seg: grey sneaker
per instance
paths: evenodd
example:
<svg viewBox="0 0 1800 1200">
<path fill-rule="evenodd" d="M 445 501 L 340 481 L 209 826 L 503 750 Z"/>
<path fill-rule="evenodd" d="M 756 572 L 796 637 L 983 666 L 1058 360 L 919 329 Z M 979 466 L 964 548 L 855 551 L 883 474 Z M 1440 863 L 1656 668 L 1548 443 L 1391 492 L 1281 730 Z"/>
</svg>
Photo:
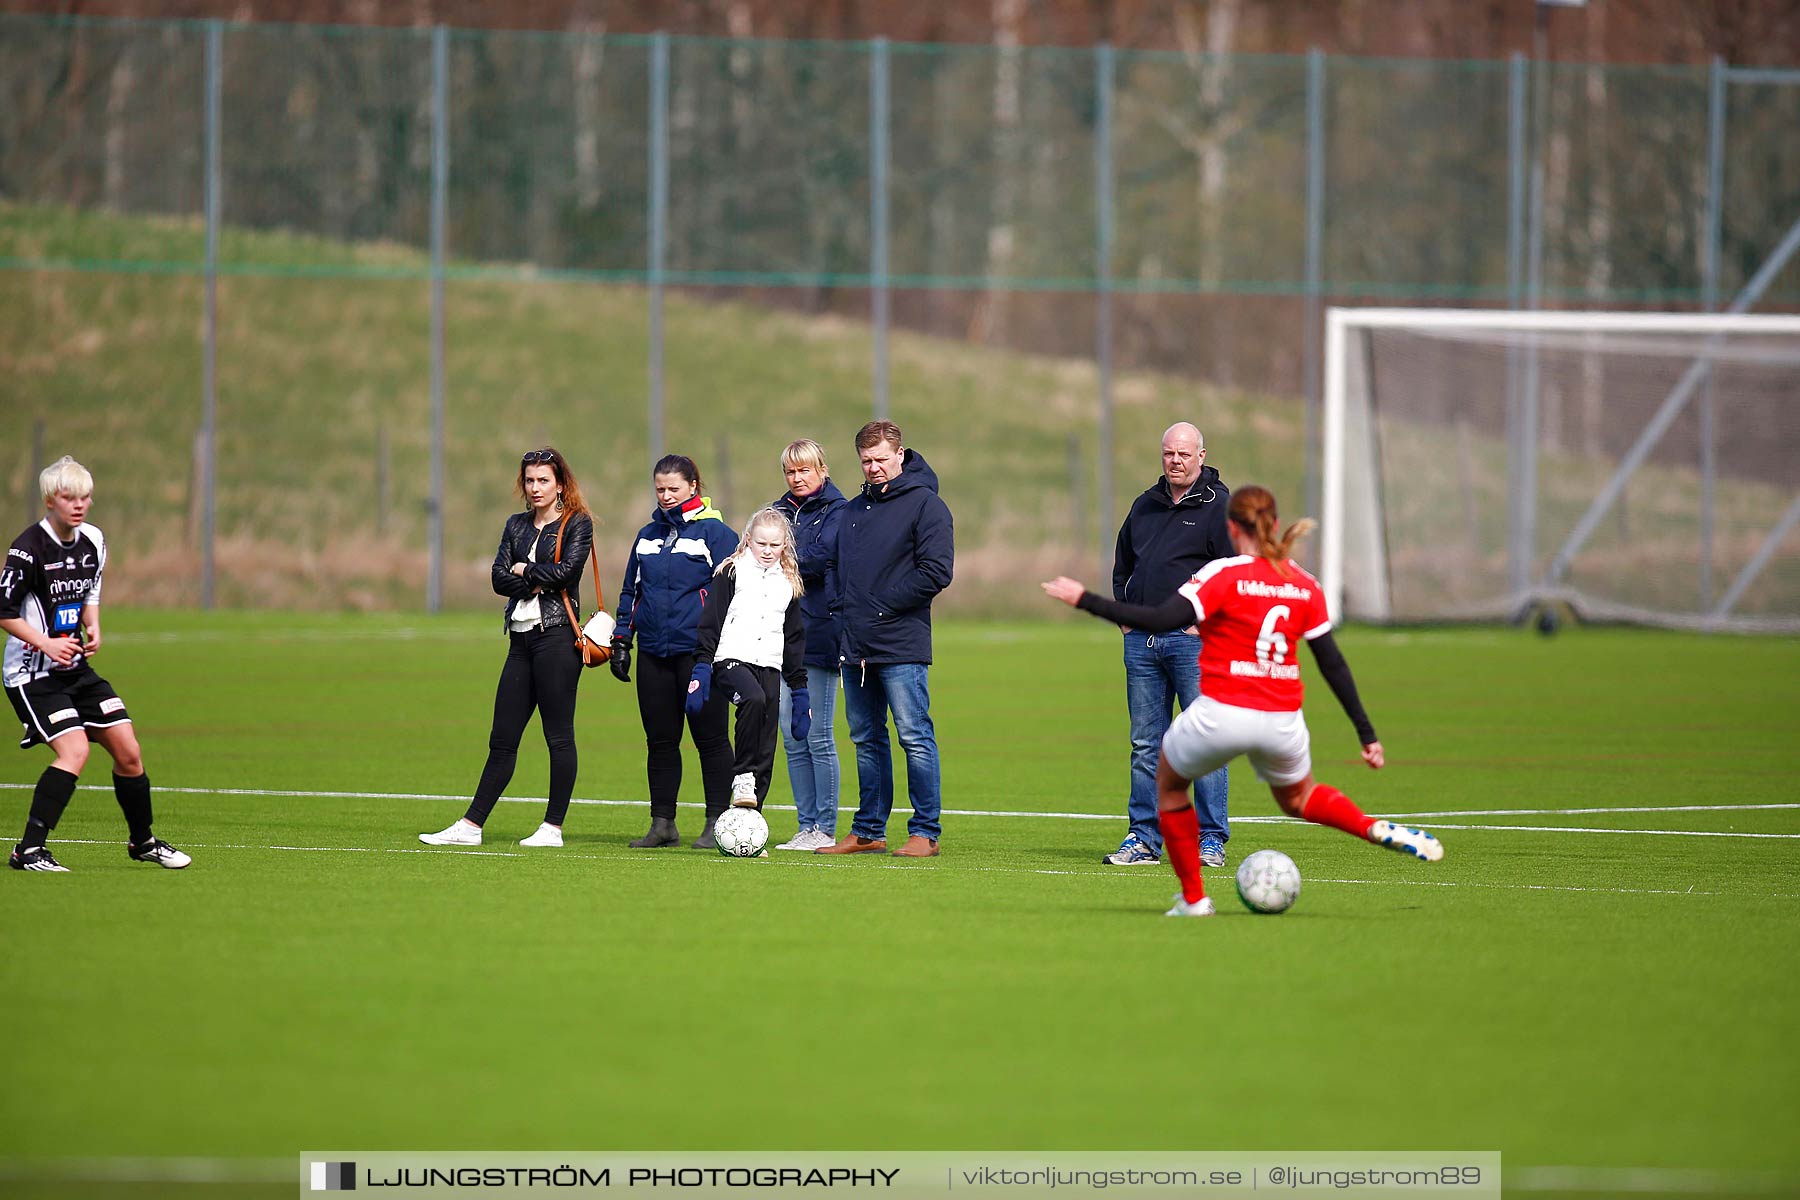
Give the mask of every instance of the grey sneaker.
<svg viewBox="0 0 1800 1200">
<path fill-rule="evenodd" d="M 799 830 L 793 838 L 788 841 L 773 847 L 778 850 L 811 851 L 819 847 L 818 831 L 810 826 Z"/>
<path fill-rule="evenodd" d="M 1131 866 L 1155 865 L 1161 862 L 1161 857 L 1134 833 L 1128 835 L 1121 844 L 1117 851 L 1103 857 L 1102 862 L 1109 865 Z"/>
<path fill-rule="evenodd" d="M 1225 842 L 1220 838 L 1211 834 L 1201 837 L 1199 844 L 1199 856 L 1202 865 L 1206 867 L 1223 867 L 1226 863 Z"/>
</svg>

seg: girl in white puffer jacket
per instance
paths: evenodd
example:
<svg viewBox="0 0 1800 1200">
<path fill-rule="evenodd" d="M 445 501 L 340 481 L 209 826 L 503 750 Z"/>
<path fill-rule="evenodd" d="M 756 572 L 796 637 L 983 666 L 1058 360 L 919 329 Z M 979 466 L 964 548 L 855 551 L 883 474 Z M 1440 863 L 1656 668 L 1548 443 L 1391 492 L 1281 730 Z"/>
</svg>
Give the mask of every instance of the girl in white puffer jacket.
<svg viewBox="0 0 1800 1200">
<path fill-rule="evenodd" d="M 780 512 L 767 506 L 750 516 L 740 548 L 720 565 L 702 606 L 694 667 L 686 701 L 690 714 L 704 706 L 714 685 L 723 687 L 736 709 L 732 806 L 761 808 L 769 789 L 779 728 L 780 682 L 785 677 L 792 693 L 792 736 L 803 741 L 810 728 L 811 714 L 804 661 L 805 635 L 800 599 L 804 589 L 797 564 L 792 526 Z"/>
</svg>

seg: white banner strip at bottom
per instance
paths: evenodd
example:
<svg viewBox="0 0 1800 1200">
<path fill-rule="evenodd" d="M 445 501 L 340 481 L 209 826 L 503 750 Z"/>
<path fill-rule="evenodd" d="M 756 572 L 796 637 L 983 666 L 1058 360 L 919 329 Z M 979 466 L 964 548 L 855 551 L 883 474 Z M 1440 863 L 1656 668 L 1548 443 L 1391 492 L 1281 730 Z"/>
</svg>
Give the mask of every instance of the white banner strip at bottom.
<svg viewBox="0 0 1800 1200">
<path fill-rule="evenodd" d="M 1221 1200 L 1270 1196 L 1449 1198 L 1500 1200 L 1501 1156 L 1495 1151 L 1297 1152 L 1000 1152 L 572 1153 L 556 1154 L 332 1151 L 302 1154 L 299 1164 L 300 1194 L 376 1189 L 393 1196 L 591 1195 L 674 1196 L 716 1192 L 777 1196 L 967 1197 L 971 1198 L 1103 1195 L 1143 1198 L 1207 1197 Z"/>
</svg>

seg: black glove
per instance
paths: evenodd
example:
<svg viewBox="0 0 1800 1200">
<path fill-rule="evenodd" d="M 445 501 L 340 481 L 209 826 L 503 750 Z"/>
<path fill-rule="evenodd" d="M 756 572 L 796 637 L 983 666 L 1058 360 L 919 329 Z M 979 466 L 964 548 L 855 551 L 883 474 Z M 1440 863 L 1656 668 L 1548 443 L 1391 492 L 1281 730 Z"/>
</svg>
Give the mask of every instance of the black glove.
<svg viewBox="0 0 1800 1200">
<path fill-rule="evenodd" d="M 622 682 L 630 682 L 630 647 L 627 641 L 621 638 L 614 638 L 611 643 L 611 656 L 609 660 L 609 667 L 614 677 Z"/>
</svg>

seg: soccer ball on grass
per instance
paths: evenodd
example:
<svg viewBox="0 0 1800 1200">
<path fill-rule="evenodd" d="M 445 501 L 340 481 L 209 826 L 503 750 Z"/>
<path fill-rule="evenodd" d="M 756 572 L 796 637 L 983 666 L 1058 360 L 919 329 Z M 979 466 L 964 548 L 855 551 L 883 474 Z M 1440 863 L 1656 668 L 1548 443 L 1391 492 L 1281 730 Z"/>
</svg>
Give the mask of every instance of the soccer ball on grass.
<svg viewBox="0 0 1800 1200">
<path fill-rule="evenodd" d="M 714 836 L 718 853 L 723 857 L 752 858 L 761 854 L 768 840 L 770 829 L 761 813 L 751 808 L 732 808 L 719 815 L 714 825 Z"/>
<path fill-rule="evenodd" d="M 1301 877 L 1295 862 L 1285 854 L 1275 850 L 1267 849 L 1254 852 L 1242 860 L 1236 876 L 1238 894 L 1244 905 L 1255 913 L 1272 914 L 1283 912 L 1293 904 L 1301 891 Z"/>
</svg>

